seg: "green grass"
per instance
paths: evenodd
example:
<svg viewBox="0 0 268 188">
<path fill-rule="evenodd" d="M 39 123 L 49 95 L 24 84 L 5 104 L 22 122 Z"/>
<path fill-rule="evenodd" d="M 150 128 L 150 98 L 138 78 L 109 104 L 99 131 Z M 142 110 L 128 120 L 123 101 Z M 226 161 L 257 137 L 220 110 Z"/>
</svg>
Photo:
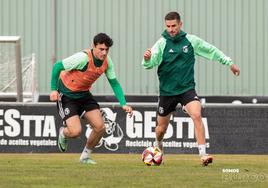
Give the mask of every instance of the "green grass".
<svg viewBox="0 0 268 188">
<path fill-rule="evenodd" d="M 134 154 L 93 154 L 94 159 L 99 163 L 96 165 L 86 165 L 78 163 L 79 154 L 0 154 L 0 188 L 40 188 L 44 187 L 49 188 L 87 188 L 92 187 L 96 188 L 103 187 L 112 187 L 116 188 L 121 187 L 162 187 L 166 188 L 183 187 L 241 187 L 268 187 L 268 155 L 214 155 L 214 164 L 207 167 L 201 167 L 198 155 L 165 155 L 165 163 L 160 166 L 146 166 L 141 162 L 140 155 Z M 222 172 L 227 169 L 239 169 L 239 173 Z"/>
</svg>

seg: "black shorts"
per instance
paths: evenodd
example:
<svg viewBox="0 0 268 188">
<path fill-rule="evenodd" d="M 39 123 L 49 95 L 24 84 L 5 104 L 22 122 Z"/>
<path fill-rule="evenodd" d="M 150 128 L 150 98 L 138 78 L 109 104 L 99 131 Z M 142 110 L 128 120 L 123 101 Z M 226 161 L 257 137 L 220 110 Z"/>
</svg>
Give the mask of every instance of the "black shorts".
<svg viewBox="0 0 268 188">
<path fill-rule="evenodd" d="M 100 109 L 99 105 L 95 99 L 93 97 L 91 93 L 89 93 L 89 95 L 85 97 L 77 99 L 73 99 L 66 96 L 61 93 L 60 92 L 60 97 L 57 103 L 59 114 L 63 120 L 64 121 L 66 121 L 68 118 L 73 116 L 76 115 L 82 116 L 85 112 L 90 111 L 96 109 Z"/>
<path fill-rule="evenodd" d="M 195 90 L 193 89 L 191 89 L 184 93 L 178 95 L 172 96 L 159 96 L 158 109 L 157 108 L 158 115 L 162 116 L 166 116 L 170 113 L 174 111 L 175 111 L 176 107 L 178 104 L 179 103 L 183 106 L 184 106 L 188 103 L 192 101 L 198 100 L 199 102 L 199 98 L 197 95 Z"/>
</svg>

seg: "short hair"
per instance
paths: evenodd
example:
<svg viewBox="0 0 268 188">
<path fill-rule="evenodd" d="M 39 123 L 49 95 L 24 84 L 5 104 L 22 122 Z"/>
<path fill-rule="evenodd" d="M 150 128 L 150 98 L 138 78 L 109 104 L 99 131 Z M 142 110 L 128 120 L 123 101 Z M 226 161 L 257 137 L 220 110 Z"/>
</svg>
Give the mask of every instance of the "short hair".
<svg viewBox="0 0 268 188">
<path fill-rule="evenodd" d="M 94 37 L 93 42 L 95 46 L 98 44 L 104 44 L 108 47 L 111 47 L 113 45 L 113 41 L 107 34 L 103 33 L 99 33 Z"/>
<path fill-rule="evenodd" d="M 180 14 L 177 12 L 173 12 L 175 11 L 171 12 L 170 11 L 167 15 L 166 13 L 165 20 L 176 20 L 181 21 Z"/>
</svg>

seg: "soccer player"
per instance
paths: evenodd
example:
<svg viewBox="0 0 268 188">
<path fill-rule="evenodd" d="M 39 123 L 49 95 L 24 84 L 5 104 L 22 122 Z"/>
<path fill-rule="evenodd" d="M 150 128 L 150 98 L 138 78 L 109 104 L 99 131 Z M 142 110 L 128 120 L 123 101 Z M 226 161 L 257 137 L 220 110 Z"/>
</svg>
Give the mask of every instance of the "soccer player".
<svg viewBox="0 0 268 188">
<path fill-rule="evenodd" d="M 116 77 L 112 60 L 108 55 L 109 49 L 113 44 L 113 40 L 105 33 L 99 33 L 94 37 L 93 42 L 92 49 L 87 49 L 77 53 L 61 61 L 57 61 L 54 66 L 52 71 L 50 101 L 57 101 L 58 110 L 65 126 L 60 128 L 59 132 L 58 143 L 59 150 L 63 152 L 67 151 L 67 138 L 74 138 L 79 136 L 81 132 L 81 126 L 80 117 L 83 117 L 92 127 L 92 131 L 88 139 L 80 157 L 80 163 L 95 164 L 97 163 L 91 159 L 90 155 L 95 146 L 97 145 L 105 132 L 105 125 L 101 114 L 99 105 L 90 92 L 90 89 L 93 84 L 104 72 L 123 110 L 130 116 L 132 116 L 132 108 L 126 104 L 126 102 L 123 91 Z"/>
<path fill-rule="evenodd" d="M 179 13 L 175 12 L 169 12 L 165 17 L 165 24 L 166 28 L 162 34 L 162 37 L 154 44 L 152 48 L 145 51 L 142 63 L 145 69 L 150 69 L 157 66 L 158 67 L 158 71 L 160 94 L 157 112 L 156 139 L 156 146 L 163 150 L 162 140 L 169 124 L 171 114 L 175 109 L 178 103 L 180 103 L 185 111 L 186 111 L 193 121 L 195 126 L 195 135 L 198 145 L 199 153 L 202 164 L 206 166 L 213 161 L 212 156 L 206 153 L 205 133 L 201 115 L 201 104 L 195 90 L 194 69 L 195 59 L 195 55 L 203 57 L 207 59 L 217 61 L 222 64 L 229 66 L 234 75 L 239 75 L 240 71 L 239 67 L 233 63 L 233 61 L 214 46 L 199 38 L 197 36 L 188 34 L 181 30 L 182 22 Z"/>
</svg>

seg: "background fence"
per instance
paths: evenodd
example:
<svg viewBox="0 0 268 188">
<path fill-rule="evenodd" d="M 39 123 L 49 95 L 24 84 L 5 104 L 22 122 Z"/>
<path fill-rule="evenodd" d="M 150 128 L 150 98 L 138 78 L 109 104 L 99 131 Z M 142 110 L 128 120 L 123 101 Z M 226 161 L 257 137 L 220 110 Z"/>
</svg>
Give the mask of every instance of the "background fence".
<svg viewBox="0 0 268 188">
<path fill-rule="evenodd" d="M 61 59 L 89 46 L 94 35 L 99 32 L 105 32 L 112 36 L 115 42 L 110 54 L 114 61 L 118 78 L 121 83 L 126 94 L 158 94 L 158 85 L 156 70 L 146 71 L 140 65 L 144 50 L 152 45 L 159 37 L 164 28 L 163 18 L 168 11 L 175 10 L 180 12 L 183 20 L 183 28 L 186 32 L 195 34 L 215 45 L 234 60 L 241 68 L 241 77 L 235 78 L 226 67 L 213 62 L 197 59 L 196 70 L 197 90 L 200 95 L 247 95 L 268 96 L 267 82 L 268 78 L 267 50 L 268 16 L 268 1 L 263 0 L 175 0 L 68 0 L 0 0 L 0 35 L 8 35 L 21 36 L 23 56 L 36 53 L 39 64 L 38 86 L 41 93 L 49 93 L 50 74 L 55 59 Z M 104 77 L 96 83 L 93 90 L 95 94 L 109 94 L 113 93 Z"/>
</svg>

